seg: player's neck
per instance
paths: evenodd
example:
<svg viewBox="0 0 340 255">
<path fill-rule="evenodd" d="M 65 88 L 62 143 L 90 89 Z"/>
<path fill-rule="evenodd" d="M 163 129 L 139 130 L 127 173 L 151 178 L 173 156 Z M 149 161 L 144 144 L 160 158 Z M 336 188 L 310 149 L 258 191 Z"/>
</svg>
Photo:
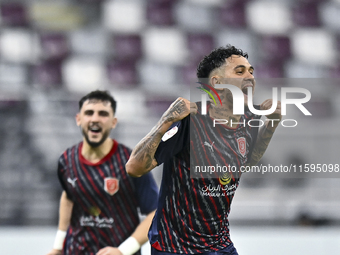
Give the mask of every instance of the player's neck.
<svg viewBox="0 0 340 255">
<path fill-rule="evenodd" d="M 83 157 L 87 160 L 92 163 L 96 163 L 98 162 L 106 156 L 111 150 L 113 146 L 114 141 L 110 138 L 107 138 L 100 146 L 96 147 L 95 148 L 90 146 L 84 139 L 83 144 L 81 153 Z"/>
<path fill-rule="evenodd" d="M 227 122 L 227 124 L 226 125 L 231 128 L 235 128 L 239 125 L 238 124 L 234 124 L 239 122 L 241 118 L 241 115 L 233 115 L 232 104 L 231 107 L 228 107 L 228 105 L 224 105 L 220 106 L 217 105 L 210 108 L 209 109 L 209 116 L 214 119 L 226 120 Z"/>
</svg>

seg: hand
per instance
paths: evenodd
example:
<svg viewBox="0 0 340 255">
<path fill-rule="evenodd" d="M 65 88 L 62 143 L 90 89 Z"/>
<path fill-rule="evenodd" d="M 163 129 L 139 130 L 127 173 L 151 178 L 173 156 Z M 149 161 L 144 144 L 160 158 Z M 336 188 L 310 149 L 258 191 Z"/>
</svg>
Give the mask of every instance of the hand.
<svg viewBox="0 0 340 255">
<path fill-rule="evenodd" d="M 279 123 L 280 122 L 282 118 L 281 109 L 281 103 L 279 100 L 277 103 L 277 107 L 274 112 L 265 116 L 270 120 L 272 120 L 268 127 L 276 128 Z M 260 110 L 267 110 L 271 108 L 272 106 L 272 99 L 266 99 L 260 106 Z"/>
<path fill-rule="evenodd" d="M 269 119 L 277 119 L 281 120 L 282 119 L 281 110 L 281 103 L 282 102 L 278 101 L 276 110 L 272 113 L 265 116 Z M 260 110 L 267 110 L 271 108 L 272 106 L 272 99 L 266 99 L 260 106 Z"/>
<path fill-rule="evenodd" d="M 166 122 L 171 122 L 173 123 L 181 120 L 190 114 L 196 114 L 197 112 L 197 105 L 184 98 L 179 97 L 174 101 L 163 115 L 163 119 L 164 117 Z"/>
<path fill-rule="evenodd" d="M 53 249 L 48 253 L 45 255 L 62 255 L 62 250 L 60 250 Z"/>
<path fill-rule="evenodd" d="M 196 103 L 192 102 L 190 102 L 190 114 L 196 115 L 198 110 Z"/>
<path fill-rule="evenodd" d="M 98 255 L 123 255 L 119 249 L 115 247 L 111 247 L 107 246 L 107 247 L 101 249 L 95 254 Z"/>
</svg>

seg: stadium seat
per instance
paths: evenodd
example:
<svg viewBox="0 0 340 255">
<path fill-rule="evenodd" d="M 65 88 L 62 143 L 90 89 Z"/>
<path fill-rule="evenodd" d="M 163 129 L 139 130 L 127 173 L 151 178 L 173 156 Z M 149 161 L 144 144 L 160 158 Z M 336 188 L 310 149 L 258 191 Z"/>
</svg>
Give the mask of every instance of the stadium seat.
<svg viewBox="0 0 340 255">
<path fill-rule="evenodd" d="M 56 60 L 63 59 L 69 55 L 70 51 L 68 40 L 65 34 L 59 33 L 54 33 L 50 34 L 43 34 L 40 36 L 41 52 L 42 58 L 47 59 L 54 59 Z"/>
<path fill-rule="evenodd" d="M 110 0 L 104 2 L 102 6 L 102 19 L 104 27 L 108 29 L 113 32 L 120 33 L 139 33 L 146 23 L 145 7 L 143 1 L 134 1 L 114 0 Z"/>
<path fill-rule="evenodd" d="M 285 2 L 281 1 L 280 2 L 274 1 L 250 1 L 246 6 L 246 11 L 247 23 L 254 32 L 262 34 L 284 34 L 288 33 L 292 26 L 291 15 L 289 7 Z"/>
<path fill-rule="evenodd" d="M 203 5 L 208 7 L 210 6 L 214 7 L 215 6 L 221 6 L 225 0 L 208 0 L 210 1 L 202 0 L 189 0 L 189 1 L 198 5 Z"/>
<path fill-rule="evenodd" d="M 159 92 L 163 94 L 174 90 L 173 84 L 178 84 L 177 75 L 177 70 L 174 65 L 171 65 L 158 62 L 150 61 L 144 61 L 139 63 L 138 70 L 141 81 L 143 88 L 151 91 L 155 91 Z"/>
<path fill-rule="evenodd" d="M 38 84 L 44 86 L 41 86 L 42 89 L 47 88 L 52 88 L 50 87 L 59 88 L 62 82 L 61 69 L 61 61 L 56 60 L 58 61 L 45 61 L 35 66 L 33 70 L 33 81 Z"/>
<path fill-rule="evenodd" d="M 224 5 L 220 8 L 219 13 L 219 19 L 222 25 L 225 25 L 229 27 L 233 27 L 237 28 L 246 26 L 245 8 L 246 2 L 248 0 L 233 0 L 231 1 L 226 1 Z"/>
<path fill-rule="evenodd" d="M 113 85 L 124 86 L 130 86 L 138 84 L 139 80 L 138 74 L 136 70 L 135 62 L 126 60 L 112 60 L 108 62 L 107 67 L 107 72 L 109 83 Z"/>
<path fill-rule="evenodd" d="M 290 38 L 286 36 L 264 36 L 261 38 L 261 42 L 262 46 L 261 45 L 263 57 L 268 60 L 285 60 L 291 57 Z"/>
<path fill-rule="evenodd" d="M 38 44 L 35 39 L 35 33 L 29 29 L 17 28 L 12 28 L 10 29 L 3 29 L 0 34 L 0 51 L 1 59 L 6 61 L 18 63 L 30 63 L 36 60 L 38 56 L 37 57 L 38 51 Z"/>
<path fill-rule="evenodd" d="M 299 26 L 306 27 L 313 27 L 320 26 L 320 21 L 318 11 L 319 13 L 318 7 L 318 3 L 312 2 L 307 2 L 309 3 L 303 2 L 297 2 L 297 4 L 296 5 L 292 7 L 292 17 L 294 24 Z"/>
<path fill-rule="evenodd" d="M 215 25 L 216 17 L 216 13 L 214 8 L 200 4 L 195 5 L 189 1 L 179 1 L 179 2 L 174 9 L 174 14 L 178 25 L 183 29 L 187 31 L 214 31 L 211 29 L 216 29 L 216 23 Z"/>
<path fill-rule="evenodd" d="M 25 85 L 28 81 L 28 77 L 30 76 L 28 66 L 21 64 L 11 63 L 13 64 L 5 63 L 1 63 L 0 61 L 0 85 L 2 92 L 6 86 L 6 89 L 21 91 L 24 89 Z"/>
<path fill-rule="evenodd" d="M 96 4 L 100 4 L 104 1 L 106 0 L 77 0 L 78 2 L 83 3 L 91 3 L 92 5 L 92 3 Z"/>
<path fill-rule="evenodd" d="M 181 68 L 180 70 L 182 81 L 183 83 L 192 86 L 196 81 L 197 83 L 197 78 L 196 74 L 197 70 L 197 64 L 195 63 L 190 63 Z"/>
<path fill-rule="evenodd" d="M 285 73 L 287 78 L 321 78 L 325 77 L 326 73 L 326 68 L 323 66 L 317 63 L 312 64 L 296 60 L 290 60 L 286 62 L 285 67 Z"/>
<path fill-rule="evenodd" d="M 187 47 L 189 51 L 190 59 L 191 60 L 199 60 L 205 55 L 209 54 L 209 51 L 210 53 L 213 48 L 214 50 L 215 44 L 214 38 L 211 34 L 205 33 L 191 33 L 187 34 Z"/>
<path fill-rule="evenodd" d="M 27 13 L 26 7 L 24 4 L 16 2 L 12 3 L 1 3 L 0 8 L 0 17 L 1 23 L 5 26 L 13 27 L 20 26 L 27 26 L 29 25 L 29 21 Z"/>
<path fill-rule="evenodd" d="M 164 113 L 169 107 L 174 100 L 173 98 L 170 99 L 166 97 L 154 96 L 156 97 L 149 96 L 146 100 L 145 104 L 148 109 L 148 112 L 155 115 L 156 116 L 158 116 Z"/>
<path fill-rule="evenodd" d="M 169 26 L 174 25 L 175 21 L 174 22 L 173 11 L 173 6 L 176 1 L 177 0 L 151 0 L 153 1 L 148 1 L 146 9 L 146 14 L 147 20 L 150 25 L 163 26 Z"/>
<path fill-rule="evenodd" d="M 175 28 L 159 28 L 151 27 L 143 32 L 143 48 L 144 56 L 146 59 L 163 63 L 174 64 L 184 64 L 187 57 L 186 56 L 187 51 L 185 33 Z"/>
<path fill-rule="evenodd" d="M 84 14 L 81 6 L 71 2 L 72 1 L 28 1 L 30 5 L 28 5 L 31 23 L 35 27 L 43 30 L 52 31 L 73 31 L 80 28 L 84 23 L 85 19 L 87 18 Z"/>
<path fill-rule="evenodd" d="M 257 43 L 257 38 L 250 33 L 249 34 L 249 30 L 245 29 L 227 29 L 225 30 L 221 30 L 216 32 L 215 41 L 216 39 L 216 45 L 221 46 L 226 46 L 224 45 L 229 44 L 233 45 L 238 48 L 242 49 L 249 54 L 250 58 L 250 62 L 254 62 L 253 60 L 256 58 L 259 53 Z"/>
<path fill-rule="evenodd" d="M 302 29 L 297 29 L 290 35 L 291 41 L 292 52 L 294 57 L 298 60 L 311 64 L 315 64 L 317 59 L 317 64 L 322 65 L 326 65 L 330 66 L 335 64 L 337 58 L 336 49 L 336 39 L 334 35 L 329 31 L 319 28 L 315 29 L 307 28 L 300 28 Z"/>
<path fill-rule="evenodd" d="M 335 1 L 331 2 L 327 2 L 321 5 L 320 4 L 319 11 L 320 19 L 323 27 L 324 26 L 333 30 L 338 33 L 340 32 L 340 23 L 338 19 L 340 15 L 340 1 L 338 0 L 336 4 Z"/>
<path fill-rule="evenodd" d="M 70 44 L 72 53 L 84 55 L 94 55 L 105 56 L 109 50 L 108 44 L 108 40 L 109 34 L 104 29 L 96 28 L 98 29 L 90 28 L 83 28 L 85 29 L 80 29 L 73 31 L 70 35 Z"/>
<path fill-rule="evenodd" d="M 105 84 L 106 73 L 105 64 L 104 60 L 99 57 L 76 56 L 63 60 L 62 67 L 62 75 L 65 87 L 71 92 L 78 93 L 87 93 L 92 90 L 103 88 Z"/>
<path fill-rule="evenodd" d="M 113 39 L 113 50 L 115 58 L 120 59 L 127 59 L 134 60 L 138 59 L 142 56 L 143 52 L 142 51 L 141 38 L 139 34 L 132 34 L 128 35 L 115 35 Z"/>
<path fill-rule="evenodd" d="M 257 63 L 255 66 L 255 72 L 256 78 L 283 78 L 284 76 L 284 74 L 283 63 L 279 61 L 265 61 L 267 62 Z"/>
</svg>

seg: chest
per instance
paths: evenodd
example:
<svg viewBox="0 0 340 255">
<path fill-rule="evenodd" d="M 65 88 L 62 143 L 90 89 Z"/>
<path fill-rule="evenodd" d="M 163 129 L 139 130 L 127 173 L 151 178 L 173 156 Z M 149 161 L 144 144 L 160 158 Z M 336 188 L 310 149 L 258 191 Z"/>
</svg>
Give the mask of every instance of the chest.
<svg viewBox="0 0 340 255">
<path fill-rule="evenodd" d="M 68 189 L 75 199 L 82 199 L 85 197 L 92 197 L 96 199 L 109 198 L 113 198 L 117 196 L 124 195 L 127 191 L 122 188 L 133 189 L 133 185 L 125 170 L 125 164 L 117 162 L 116 160 L 109 160 L 99 165 L 89 165 L 79 162 L 76 164 L 69 164 L 66 171 L 65 179 Z"/>
</svg>

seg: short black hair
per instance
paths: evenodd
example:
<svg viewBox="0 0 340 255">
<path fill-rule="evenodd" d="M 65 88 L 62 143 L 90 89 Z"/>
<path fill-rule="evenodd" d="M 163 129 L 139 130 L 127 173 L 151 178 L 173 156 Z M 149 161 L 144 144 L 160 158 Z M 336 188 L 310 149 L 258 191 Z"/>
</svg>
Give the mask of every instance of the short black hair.
<svg viewBox="0 0 340 255">
<path fill-rule="evenodd" d="M 86 95 L 79 100 L 79 111 L 82 107 L 84 102 L 88 100 L 95 99 L 104 102 L 109 102 L 111 103 L 111 107 L 113 111 L 114 115 L 116 111 L 116 102 L 109 92 L 107 91 L 95 90 Z"/>
<path fill-rule="evenodd" d="M 210 54 L 205 56 L 199 64 L 197 68 L 197 78 L 200 79 L 205 78 L 209 78 L 210 73 L 215 69 L 220 67 L 226 63 L 226 59 L 233 55 L 236 55 L 244 57 L 248 59 L 248 54 L 240 49 L 236 48 L 236 47 L 229 44 L 225 46 L 227 47 L 220 47 L 216 49 L 213 50 Z"/>
</svg>

